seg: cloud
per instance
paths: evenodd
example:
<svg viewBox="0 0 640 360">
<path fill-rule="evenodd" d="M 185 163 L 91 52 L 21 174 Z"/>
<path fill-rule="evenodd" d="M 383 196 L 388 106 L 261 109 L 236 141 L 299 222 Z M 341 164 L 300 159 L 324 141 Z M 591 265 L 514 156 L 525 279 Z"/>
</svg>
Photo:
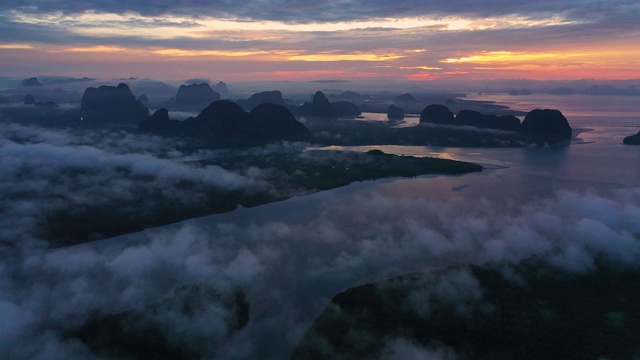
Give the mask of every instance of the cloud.
<svg viewBox="0 0 640 360">
<path fill-rule="evenodd" d="M 381 354 L 381 360 L 399 360 L 404 359 L 427 360 L 455 360 L 457 357 L 454 351 L 444 346 L 434 346 L 429 348 L 425 348 L 410 341 L 403 339 L 394 339 L 387 344 Z"/>
<path fill-rule="evenodd" d="M 422 41 L 417 48 L 425 47 L 424 39 L 436 34 L 450 36 L 440 30 L 450 29 L 452 34 L 486 33 L 494 37 L 502 31 L 505 37 L 517 35 L 519 29 L 525 29 L 524 34 L 540 34 L 540 29 L 550 39 L 554 33 L 571 31 L 571 40 L 586 36 L 590 38 L 600 33 L 639 31 L 631 22 L 640 11 L 640 6 L 630 1 L 610 2 L 605 9 L 595 3 L 582 3 L 577 7 L 574 2 L 552 1 L 523 3 L 502 1 L 480 6 L 475 2 L 466 1 L 434 4 L 405 1 L 391 3 L 382 1 L 355 2 L 351 1 L 324 1 L 311 4 L 299 1 L 262 2 L 254 1 L 241 3 L 222 1 L 214 5 L 198 1 L 184 2 L 177 6 L 172 1 L 150 4 L 142 2 L 117 3 L 100 1 L 90 1 L 72 5 L 64 2 L 33 1 L 19 6 L 3 2 L 8 11 L 4 16 L 3 26 L 15 31 L 4 34 L 14 42 L 30 39 L 56 43 L 61 41 L 90 42 L 114 46 L 139 45 L 196 50 L 296 50 L 283 48 L 283 44 L 298 44 L 312 47 L 320 44 L 309 43 L 306 33 L 311 33 L 315 43 L 331 35 L 354 37 L 379 46 L 381 35 L 393 37 L 385 44 L 396 44 L 403 36 Z M 438 41 L 436 43 L 450 46 L 452 42 Z M 562 40 L 564 36 L 555 36 L 555 41 Z M 239 41 L 243 34 L 250 36 Z M 357 47 L 352 50 L 367 51 Z"/>
<path fill-rule="evenodd" d="M 418 196 L 394 196 L 377 189 L 374 181 L 357 185 L 371 190 L 353 192 L 354 186 L 222 215 L 197 219 L 116 238 L 60 249 L 47 249 L 32 243 L 41 240 L 36 230 L 43 214 L 84 204 L 108 204 L 115 199 L 140 201 L 141 209 L 154 205 L 141 196 L 147 188 L 162 189 L 177 203 L 191 201 L 209 186 L 230 188 L 262 186 L 263 171 L 255 168 L 233 173 L 214 167 L 195 167 L 187 161 L 228 155 L 231 150 L 182 153 L 182 141 L 107 130 L 57 130 L 0 122 L 0 191 L 4 196 L 0 203 L 0 237 L 3 241 L 0 266 L 0 318 L 12 320 L 0 325 L 0 353 L 19 358 L 94 356 L 85 343 L 67 334 L 88 322 L 95 310 L 107 315 L 131 312 L 174 329 L 172 337 L 209 358 L 230 359 L 264 358 L 275 359 L 285 358 L 332 296 L 352 286 L 413 271 L 428 271 L 453 265 L 482 264 L 491 261 L 515 262 L 534 254 L 572 272 L 591 272 L 598 257 L 623 266 L 640 266 L 640 188 L 581 192 L 565 191 L 517 204 L 498 199 L 465 197 L 465 191 L 436 199 L 422 187 Z M 226 293 L 240 285 L 251 305 L 251 322 L 235 333 L 228 321 L 234 314 L 219 301 L 208 301 L 196 319 L 169 307 L 155 311 L 184 286 L 200 286 Z M 483 293 L 470 273 L 461 270 L 448 277 L 433 278 L 423 285 L 436 290 L 430 293 L 415 291 L 406 305 L 429 314 L 428 298 L 452 303 L 456 312 L 464 316 Z M 401 339 L 388 344 L 385 354 L 393 359 L 408 354 L 446 358 L 454 356 L 448 348 L 422 348 Z M 247 155 L 256 156 L 281 151 L 300 152 L 300 143 L 285 148 L 274 145 L 246 150 Z M 173 187 L 181 180 L 201 184 L 188 191 Z M 518 283 L 518 275 L 504 269 L 505 277 Z M 214 339 L 203 348 L 199 339 Z"/>
<path fill-rule="evenodd" d="M 0 274 L 3 290 L 0 311 L 9 316 L 23 320 L 4 325 L 0 351 L 14 355 L 25 354 L 26 348 L 12 347 L 17 339 L 32 345 L 28 354 L 35 356 L 53 347 L 62 354 L 90 352 L 84 344 L 63 336 L 63 330 L 83 322 L 92 310 L 110 313 L 135 309 L 145 314 L 145 307 L 163 300 L 175 289 L 185 284 L 204 284 L 220 290 L 240 284 L 251 304 L 251 321 L 247 326 L 218 345 L 202 350 L 211 358 L 281 358 L 287 354 L 333 295 L 353 285 L 417 270 L 422 271 L 472 263 L 480 264 L 491 261 L 517 261 L 535 254 L 571 271 L 586 272 L 592 270 L 595 256 L 604 257 L 621 266 L 636 266 L 640 253 L 640 189 L 626 189 L 610 192 L 560 192 L 548 198 L 499 207 L 487 199 L 467 199 L 459 192 L 446 199 L 391 197 L 375 191 L 342 196 L 318 194 L 267 206 L 270 216 L 258 216 L 261 209 L 245 210 L 223 217 L 196 220 L 114 239 L 54 251 L 31 249 L 5 257 Z M 469 272 L 460 271 L 451 276 L 432 279 L 433 294 L 417 293 L 409 301 L 422 304 L 426 295 L 454 304 L 456 311 L 463 316 L 483 293 Z M 161 319 L 196 338 L 224 336 L 229 330 L 222 326 L 212 334 L 205 324 L 221 322 L 227 312 L 204 312 L 196 327 L 190 330 L 182 326 L 189 318 L 172 313 Z M 411 354 L 449 359 L 455 355 L 446 348 L 423 349 L 401 339 L 389 344 L 385 353 L 390 358 Z M 286 206 L 295 208 L 296 216 L 287 217 Z M 54 141 L 66 142 L 63 136 Z"/>
<path fill-rule="evenodd" d="M 270 1 L 256 0 L 240 3 L 232 1 L 220 0 L 213 3 L 199 0 L 184 1 L 177 4 L 171 1 L 165 0 L 150 3 L 138 1 L 119 3 L 103 0 L 94 0 L 81 3 L 57 2 L 42 0 L 31 0 L 18 3 L 10 1 L 4 2 L 2 8 L 7 9 L 38 12 L 53 12 L 58 11 L 71 14 L 94 10 L 99 13 L 125 13 L 130 12 L 154 16 L 170 14 L 179 14 L 195 16 L 207 16 L 259 20 L 276 20 L 296 23 L 312 21 L 317 22 L 408 16 L 423 15 L 434 15 L 438 16 L 449 15 L 470 14 L 481 17 L 519 13 L 542 15 L 549 14 L 567 13 L 579 19 L 589 16 L 626 11 L 638 11 L 637 3 L 629 0 L 610 1 L 605 8 L 597 2 L 585 2 L 578 6 L 575 2 L 547 0 L 533 3 L 518 1 L 497 1 L 479 4 L 470 0 L 451 2 L 439 2 L 435 4 L 430 2 L 418 3 L 408 0 L 389 2 L 380 0 L 370 1 L 310 1 L 302 0 L 294 1 L 288 0 Z"/>
<path fill-rule="evenodd" d="M 402 304 L 396 304 L 402 309 L 416 314 L 421 317 L 427 318 L 432 314 L 431 304 L 451 304 L 456 316 L 465 317 L 471 316 L 475 306 L 484 296 L 484 292 L 474 275 L 467 268 L 442 274 L 427 273 L 417 280 L 411 277 L 395 279 L 391 282 L 383 282 L 376 284 L 376 290 L 384 297 L 395 289 L 404 285 L 410 290 Z"/>
<path fill-rule="evenodd" d="M 220 189 L 224 191 L 265 188 L 259 171 L 252 172 L 253 179 L 242 174 L 227 171 L 217 166 L 197 167 L 186 162 L 200 156 L 211 156 L 205 152 L 188 155 L 174 149 L 180 142 L 152 136 L 144 136 L 123 132 L 110 132 L 98 130 L 73 133 L 60 130 L 47 130 L 23 125 L 0 123 L 0 163 L 3 169 L 0 179 L 0 188 L 4 195 L 1 203 L 0 238 L 5 246 L 11 247 L 37 240 L 42 232 L 43 221 L 59 212 L 117 204 L 122 204 L 119 210 L 129 207 L 136 212 L 141 212 L 167 201 L 177 206 L 181 204 L 186 205 L 203 200 L 211 190 Z"/>
<path fill-rule="evenodd" d="M 228 80 L 254 80 L 267 74 L 271 79 L 312 78 L 313 71 L 326 71 L 336 77 L 346 74 L 354 77 L 408 79 L 466 77 L 481 72 L 482 78 L 535 77 L 535 73 L 545 73 L 543 78 L 557 78 L 557 74 L 548 74 L 559 69 L 571 70 L 569 78 L 584 77 L 632 77 L 636 57 L 632 40 L 640 33 L 636 20 L 640 13 L 640 5 L 631 1 L 619 0 L 602 7 L 596 2 L 576 3 L 565 1 L 479 3 L 466 1 L 433 4 L 410 1 L 391 2 L 331 1 L 312 2 L 283 0 L 276 2 L 252 1 L 241 3 L 218 0 L 215 5 L 198 1 L 147 3 L 137 1 L 122 3 L 91 1 L 75 4 L 37 0 L 18 5 L 11 2 L 0 4 L 0 42 L 9 66 L 25 76 L 39 72 L 45 59 L 52 74 L 90 75 L 96 77 L 124 76 L 132 73 L 178 80 L 184 76 L 184 70 L 167 72 L 167 63 L 179 60 L 190 63 L 188 77 L 209 76 L 211 60 L 216 62 L 216 72 L 226 74 Z M 480 53 L 507 52 L 527 54 L 531 61 L 483 67 L 473 63 L 440 63 L 446 59 L 472 58 Z M 561 54 L 588 54 L 578 58 L 552 57 L 559 64 L 552 68 L 535 54 Z M 100 59 L 90 58 L 91 51 L 115 49 Z M 253 74 L 236 70 L 239 60 L 246 64 L 242 69 L 254 69 Z M 383 61 L 394 65 L 386 70 L 375 66 Z M 430 51 L 409 54 L 404 51 L 425 48 Z M 83 50 L 71 58 L 68 49 Z M 443 68 L 436 71 L 417 68 Z M 25 58 L 34 62 L 26 67 Z"/>
</svg>

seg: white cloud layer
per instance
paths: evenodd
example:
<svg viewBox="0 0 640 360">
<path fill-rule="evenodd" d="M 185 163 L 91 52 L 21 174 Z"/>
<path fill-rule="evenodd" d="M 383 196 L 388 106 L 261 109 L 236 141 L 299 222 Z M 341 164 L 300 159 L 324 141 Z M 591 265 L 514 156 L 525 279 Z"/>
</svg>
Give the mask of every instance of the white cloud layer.
<svg viewBox="0 0 640 360">
<path fill-rule="evenodd" d="M 327 201 L 304 220 L 247 221 L 248 225 L 229 222 L 215 222 L 208 226 L 204 220 L 145 232 L 138 235 L 54 251 L 36 250 L 6 258 L 0 273 L 3 291 L 0 306 L 2 318 L 19 320 L 3 324 L 0 351 L 17 357 L 27 355 L 34 358 L 55 349 L 61 356 L 89 352 L 80 342 L 62 338 L 60 329 L 72 319 L 78 323 L 92 310 L 111 312 L 142 308 L 166 297 L 178 285 L 202 282 L 221 290 L 237 284 L 246 291 L 251 307 L 251 320 L 248 326 L 229 338 L 219 347 L 202 350 L 211 358 L 280 358 L 288 353 L 331 297 L 347 287 L 374 279 L 406 272 L 493 261 L 516 261 L 535 254 L 571 271 L 586 272 L 592 269 L 595 256 L 601 256 L 623 266 L 639 266 L 640 248 L 640 188 L 603 193 L 561 192 L 550 198 L 510 207 L 491 209 L 491 201 L 455 196 L 447 200 L 418 199 L 399 199 L 375 193 L 360 193 Z M 482 294 L 471 274 L 462 272 L 453 277 L 439 279 L 432 296 L 457 304 L 456 309 L 462 314 Z M 402 341 L 388 345 L 384 355 L 391 359 L 410 354 L 448 359 L 455 355 L 445 348 L 424 349 Z M 194 336 L 213 336 L 206 327 L 196 326 Z M 212 312 L 208 323 L 220 322 L 220 312 Z M 14 346 L 18 340 L 29 347 Z M 216 334 L 227 334 L 223 326 Z M 186 319 L 172 318 L 178 324 Z"/>
<path fill-rule="evenodd" d="M 186 155 L 174 149 L 176 142 L 158 137 L 136 135 L 124 132 L 90 131 L 76 133 L 60 130 L 49 130 L 15 124 L 0 123 L 0 166 L 3 170 L 0 174 L 0 191 L 3 195 L 0 205 L 0 238 L 4 246 L 10 247 L 31 244 L 42 229 L 41 222 L 49 216 L 59 211 L 88 206 L 103 206 L 117 204 L 151 208 L 159 199 L 156 195 L 161 194 L 164 199 L 177 204 L 188 204 L 203 199 L 211 189 L 233 190 L 263 187 L 259 172 L 252 172 L 254 178 L 228 171 L 216 166 L 197 167 L 184 162 L 199 154 Z M 179 186 L 186 182 L 193 185 L 188 187 Z"/>
</svg>

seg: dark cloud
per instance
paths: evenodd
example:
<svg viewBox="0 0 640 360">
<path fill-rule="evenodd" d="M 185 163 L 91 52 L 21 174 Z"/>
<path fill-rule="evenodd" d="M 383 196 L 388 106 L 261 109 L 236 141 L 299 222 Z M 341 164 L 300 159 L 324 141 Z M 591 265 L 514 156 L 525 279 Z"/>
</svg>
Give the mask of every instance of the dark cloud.
<svg viewBox="0 0 640 360">
<path fill-rule="evenodd" d="M 581 18 L 576 17 L 577 23 L 549 26 L 519 27 L 515 24 L 504 28 L 469 31 L 442 31 L 434 27 L 427 27 L 407 29 L 373 28 L 336 31 L 295 32 L 272 30 L 265 33 L 264 38 L 246 38 L 233 31 L 216 30 L 203 37 L 150 38 L 146 36 L 128 35 L 103 35 L 98 37 L 79 34 L 75 30 L 86 30 L 92 27 L 115 28 L 131 27 L 136 28 L 152 27 L 159 23 L 174 26 L 193 26 L 193 23 L 181 24 L 164 20 L 123 20 L 128 24 L 121 24 L 113 19 L 98 23 L 74 23 L 74 31 L 57 22 L 30 24 L 15 21 L 10 15 L 5 15 L 0 27 L 0 41 L 11 43 L 29 42 L 77 46 L 107 45 L 131 49 L 162 49 L 240 51 L 272 52 L 279 50 L 301 54 L 315 54 L 322 52 L 341 54 L 353 54 L 359 52 L 385 52 L 408 57 L 397 61 L 400 66 L 421 65 L 437 66 L 440 60 L 481 51 L 504 51 L 539 52 L 541 48 L 562 51 L 569 49 L 577 43 L 585 44 L 621 41 L 640 34 L 636 19 L 640 14 L 638 9 L 631 8 L 625 12 L 621 10 L 625 4 L 612 4 L 595 17 Z M 290 65 L 304 69 L 317 69 L 317 64 Z M 273 71 L 272 65 L 255 64 L 247 67 L 258 70 L 263 66 Z M 406 50 L 426 49 L 429 51 L 419 54 L 402 53 Z M 241 59 L 246 62 L 252 61 L 250 56 Z M 444 63 L 443 68 L 454 68 Z M 327 69 L 332 67 L 328 64 L 323 64 Z M 221 65 L 225 60 L 217 60 Z M 420 13 L 418 8 L 413 15 Z M 587 11 L 581 8 L 575 11 Z"/>
<path fill-rule="evenodd" d="M 164 0 L 151 2 L 143 1 L 116 2 L 105 0 L 97 0 L 80 2 L 62 1 L 32 0 L 28 1 L 13 1 L 3 2 L 2 9 L 41 12 L 59 11 L 67 13 L 75 13 L 87 11 L 118 13 L 132 12 L 149 16 L 156 16 L 170 14 L 197 16 L 208 16 L 257 20 L 275 20 L 296 23 L 357 20 L 374 18 L 416 16 L 452 16 L 465 15 L 483 17 L 513 14 L 542 18 L 558 14 L 565 15 L 572 19 L 582 20 L 586 18 L 595 19 L 612 14 L 634 12 L 639 12 L 637 2 L 629 0 L 612 1 L 604 3 L 600 1 L 585 1 L 578 3 L 571 1 L 553 1 L 549 0 L 534 2 L 504 0 L 480 3 L 471 0 L 455 1 L 429 1 L 419 2 L 408 0 L 390 2 L 381 0 L 369 1 L 353 1 L 349 0 L 333 1 L 296 1 L 288 0 L 270 1 L 258 0 L 242 2 L 217 0 L 213 1 L 192 0 L 179 2 Z"/>
<path fill-rule="evenodd" d="M 30 41 L 57 44 L 65 44 L 72 40 L 76 40 L 67 30 L 48 25 L 34 24 L 26 24 L 13 21 L 0 14 L 0 41 L 5 42 L 32 42 Z"/>
<path fill-rule="evenodd" d="M 596 1 L 579 3 L 564 1 L 520 2 L 503 1 L 481 4 L 469 1 L 451 2 L 324 1 L 320 2 L 292 1 L 266 2 L 260 1 L 242 2 L 219 1 L 214 3 L 198 1 L 148 3 L 139 1 L 121 3 L 94 1 L 72 4 L 65 2 L 34 1 L 23 3 L 10 2 L 1 4 L 7 11 L 0 16 L 0 42 L 31 45 L 34 50 L 56 51 L 61 49 L 40 49 L 38 44 L 72 47 L 111 46 L 121 49 L 108 55 L 113 58 L 122 57 L 126 64 L 110 59 L 103 63 L 93 57 L 89 62 L 84 53 L 74 57 L 56 52 L 54 63 L 48 67 L 55 73 L 85 72 L 94 77 L 127 68 L 128 73 L 146 71 L 143 76 L 155 76 L 167 66 L 142 65 L 142 58 L 150 56 L 148 64 L 175 58 L 171 53 L 154 53 L 159 49 L 179 49 L 186 55 L 195 55 L 184 50 L 218 51 L 221 55 L 228 51 L 248 52 L 248 56 L 230 57 L 217 56 L 215 72 L 238 74 L 237 65 L 240 60 L 258 76 L 279 71 L 316 71 L 320 68 L 327 72 L 360 73 L 372 76 L 404 76 L 417 72 L 397 69 L 418 66 L 443 67 L 442 71 L 430 71 L 439 76 L 448 71 L 491 72 L 491 69 L 475 69 L 467 64 L 439 64 L 442 59 L 459 57 L 484 51 L 541 52 L 549 51 L 564 52 L 575 48 L 578 43 L 583 49 L 590 44 L 630 43 L 640 35 L 640 27 L 636 20 L 640 15 L 640 7 L 636 2 L 623 0 L 604 4 Z M 324 22 L 389 19 L 402 17 L 427 17 L 436 21 L 453 17 L 498 24 L 496 28 L 445 30 L 446 23 L 407 29 L 390 28 L 390 23 L 362 24 L 363 28 L 344 30 L 321 29 Z M 395 68 L 385 72 L 371 65 L 381 61 L 365 62 L 350 61 L 354 66 L 348 67 L 344 61 L 331 61 L 320 64 L 314 61 L 286 61 L 289 55 L 314 55 L 320 53 L 356 55 L 360 53 L 388 54 L 403 57 L 386 63 Z M 274 20 L 294 24 L 308 24 L 318 26 L 317 31 L 303 31 L 275 29 L 251 30 L 251 23 L 263 20 Z M 196 28 L 206 19 L 227 19 L 246 24 L 249 32 L 208 27 Z M 43 60 L 31 60 L 38 53 L 32 53 L 27 56 L 15 55 L 8 66 L 12 69 L 36 68 Z M 178 58 L 194 64 L 192 77 L 201 76 L 210 70 L 204 59 L 207 53 Z M 165 37 L 151 37 L 143 30 L 167 27 L 198 30 L 198 36 L 188 32 L 164 32 Z M 88 20 L 80 21 L 73 16 L 86 11 L 95 11 L 97 15 Z M 100 17 L 100 12 L 121 14 L 121 18 Z M 282 61 L 264 61 L 264 56 L 270 53 Z M 34 23 L 19 16 L 26 14 L 40 19 Z M 417 49 L 429 50 L 419 54 L 404 51 Z M 7 49 L 9 55 L 23 51 Z M 527 77 L 526 71 L 512 76 Z M 171 73 L 170 78 L 179 78 L 179 74 Z M 90 35 L 96 29 L 100 35 Z"/>
<path fill-rule="evenodd" d="M 17 22 L 0 14 L 0 41 L 4 43 L 38 43 L 71 47 L 103 45 L 126 47 L 130 49 L 159 48 L 170 48 L 188 50 L 237 50 L 244 51 L 248 49 L 263 50 L 291 49 L 289 44 L 257 39 L 258 40 L 236 39 L 232 34 L 228 37 L 220 32 L 212 32 L 209 37 L 195 38 L 185 36 L 169 38 L 150 38 L 145 36 L 127 35 L 116 36 L 104 35 L 99 37 L 80 34 L 71 30 L 58 23 L 41 23 L 37 24 Z M 75 29 L 85 29 L 93 27 L 109 28 L 109 22 L 97 24 L 82 24 L 74 23 Z M 297 42 L 301 41 L 300 37 L 296 37 L 286 34 Z M 130 27 L 120 23 L 119 27 Z M 131 27 L 138 28 L 137 24 L 132 24 Z M 147 24 L 143 27 L 153 27 Z"/>
</svg>

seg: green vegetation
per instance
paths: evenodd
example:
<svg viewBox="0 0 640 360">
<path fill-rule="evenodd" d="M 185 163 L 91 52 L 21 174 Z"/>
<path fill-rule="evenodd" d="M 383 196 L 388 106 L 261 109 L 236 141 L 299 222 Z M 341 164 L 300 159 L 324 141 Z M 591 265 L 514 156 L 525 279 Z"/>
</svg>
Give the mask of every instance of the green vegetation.
<svg viewBox="0 0 640 360">
<path fill-rule="evenodd" d="M 164 196 L 163 189 L 143 187 L 145 179 L 137 179 L 143 183 L 136 199 L 127 200 L 119 199 L 107 204 L 79 205 L 50 213 L 43 219 L 41 236 L 59 246 L 71 245 L 141 230 L 190 218 L 235 210 L 237 206 L 250 207 L 347 185 L 353 182 L 391 177 L 411 177 L 430 174 L 459 174 L 481 171 L 483 167 L 474 164 L 442 159 L 390 155 L 377 150 L 366 153 L 316 150 L 296 153 L 276 153 L 253 155 L 232 153 L 225 157 L 189 163 L 195 167 L 214 165 L 239 173 L 259 171 L 262 186 L 231 190 L 184 181 L 180 185 L 181 190 L 188 192 L 192 189 L 200 195 L 188 200 L 180 201 Z"/>
<path fill-rule="evenodd" d="M 636 357 L 640 348 L 640 290 L 636 285 L 640 279 L 640 270 L 636 267 L 624 267 L 598 260 L 594 271 L 576 273 L 537 258 L 532 258 L 515 265 L 495 264 L 451 268 L 441 272 L 408 274 L 397 278 L 351 288 L 333 298 L 332 303 L 314 323 L 293 354 L 292 359 L 346 359 L 379 358 L 387 340 L 402 339 L 425 348 L 447 349 L 461 359 L 629 359 Z"/>
<path fill-rule="evenodd" d="M 289 192 L 293 191 L 312 192 L 331 189 L 349 184 L 353 182 L 392 177 L 412 177 L 431 174 L 459 174 L 482 171 L 482 167 L 479 165 L 452 160 L 423 157 L 401 156 L 387 154 L 379 150 L 372 150 L 366 153 L 340 151 L 314 150 L 301 153 L 276 153 L 248 158 L 239 156 L 201 162 L 207 165 L 218 165 L 226 169 L 240 171 L 249 167 L 255 167 L 261 169 L 270 169 L 267 180 L 281 192 Z M 299 194 L 292 193 L 289 197 Z"/>
<path fill-rule="evenodd" d="M 98 354 L 116 358 L 139 359 L 169 359 L 173 360 L 202 358 L 209 348 L 218 346 L 229 335 L 242 328 L 248 323 L 250 306 L 245 297 L 245 293 L 239 288 L 226 289 L 222 291 L 204 284 L 190 284 L 176 288 L 171 297 L 145 307 L 112 314 L 103 313 L 97 310 L 90 313 L 86 321 L 78 327 L 72 327 L 66 331 L 66 337 L 78 339 Z M 219 323 L 211 325 L 210 329 L 192 329 L 187 325 L 198 321 L 198 318 L 209 314 L 212 308 L 219 311 Z M 224 328 L 220 329 L 220 324 L 224 324 Z"/>
</svg>

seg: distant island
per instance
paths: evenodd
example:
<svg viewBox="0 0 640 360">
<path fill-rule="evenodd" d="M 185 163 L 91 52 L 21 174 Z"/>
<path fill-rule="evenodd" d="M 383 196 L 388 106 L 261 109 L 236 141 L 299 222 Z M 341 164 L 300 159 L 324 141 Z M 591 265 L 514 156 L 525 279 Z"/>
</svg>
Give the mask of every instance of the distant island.
<svg viewBox="0 0 640 360">
<path fill-rule="evenodd" d="M 183 121 L 171 120 L 166 109 L 159 109 L 154 115 L 139 124 L 139 131 L 171 136 L 185 136 L 203 141 L 203 146 L 209 145 L 219 147 L 250 146 L 258 146 L 277 141 L 311 141 L 312 137 L 310 132 L 303 124 L 296 120 L 289 110 L 281 105 L 270 103 L 263 103 L 253 108 L 250 112 L 246 112 L 240 105 L 228 100 L 212 101 L 196 118 L 189 118 Z"/>
<path fill-rule="evenodd" d="M 238 104 L 225 100 L 213 102 L 195 118 L 179 121 L 169 119 L 167 110 L 161 109 L 139 125 L 140 131 L 168 136 L 185 136 L 205 141 L 205 145 L 216 147 L 241 146 L 254 146 L 276 141 L 303 141 L 324 145 L 420 145 L 495 147 L 519 147 L 531 144 L 542 145 L 558 145 L 569 142 L 573 132 L 566 118 L 558 110 L 538 109 L 527 113 L 523 122 L 513 115 L 496 116 L 483 114 L 477 111 L 462 110 L 455 116 L 447 106 L 436 104 L 427 106 L 421 113 L 419 126 L 398 128 L 393 121 L 404 119 L 404 110 L 392 104 L 386 111 L 390 122 L 377 124 L 354 120 L 361 113 L 356 104 L 346 101 L 330 102 L 321 90 L 315 93 L 311 102 L 306 102 L 298 107 L 287 106 L 279 90 L 254 94 L 248 100 L 238 100 Z M 403 101 L 411 103 L 407 96 L 401 96 Z M 248 114 L 242 107 L 252 109 Z"/>
<path fill-rule="evenodd" d="M 116 86 L 101 86 L 97 88 L 90 87 L 86 89 L 81 100 L 81 107 L 83 116 L 83 120 L 97 122 L 107 123 L 112 122 L 126 124 L 138 124 L 148 116 L 149 112 L 148 108 L 140 101 L 135 98 L 128 85 L 121 83 Z"/>
<path fill-rule="evenodd" d="M 623 139 L 623 143 L 629 145 L 640 145 L 640 130 L 637 134 L 628 136 Z"/>
<path fill-rule="evenodd" d="M 526 113 L 522 122 L 503 107 L 495 104 L 482 104 L 491 114 L 464 108 L 464 104 L 479 105 L 462 99 L 446 99 L 446 105 L 434 103 L 421 109 L 419 126 L 397 126 L 405 117 L 407 107 L 413 111 L 417 110 L 425 100 L 406 93 L 390 98 L 391 105 L 372 101 L 370 96 L 350 91 L 328 97 L 321 91 L 316 91 L 311 100 L 300 103 L 287 99 L 277 90 L 255 93 L 246 99 L 225 100 L 205 82 L 180 85 L 175 96 L 152 114 L 148 108 L 152 102 L 144 93 L 136 98 L 127 84 L 123 83 L 113 86 L 88 87 L 82 96 L 80 113 L 73 109 L 58 109 L 59 104 L 52 100 L 37 100 L 32 92 L 47 94 L 36 77 L 23 80 L 20 89 L 25 92 L 20 101 L 44 110 L 7 108 L 0 110 L 11 118 L 21 118 L 30 121 L 37 119 L 40 124 L 83 127 L 89 126 L 98 127 L 128 126 L 137 127 L 140 132 L 195 139 L 194 147 L 214 148 L 259 146 L 279 141 L 300 141 L 323 145 L 429 145 L 463 147 L 517 147 L 535 145 L 567 145 L 571 138 L 572 130 L 567 120 L 559 110 L 537 109 Z M 362 107 L 370 111 L 372 106 L 387 115 L 389 123 L 360 121 Z M 169 118 L 172 110 L 201 111 L 197 116 L 181 121 Z M 222 92 L 228 93 L 227 85 L 221 82 L 214 87 Z M 457 109 L 456 116 L 449 108 Z M 518 92 L 527 94 L 524 88 Z"/>
<path fill-rule="evenodd" d="M 455 116 L 446 105 L 434 104 L 426 107 L 421 113 L 419 126 L 397 127 L 393 121 L 386 123 L 369 123 L 361 121 L 329 121 L 313 118 L 305 123 L 314 135 L 314 141 L 321 144 L 346 146 L 353 145 L 409 145 L 424 146 L 428 145 L 462 147 L 519 147 L 531 145 L 568 145 L 572 135 L 572 129 L 567 120 L 560 111 L 549 109 L 537 109 L 527 113 L 523 122 L 513 115 L 499 116 L 482 114 L 476 111 L 462 110 Z M 396 105 L 387 110 L 389 119 L 394 120 L 403 115 Z"/>
<path fill-rule="evenodd" d="M 206 83 L 198 83 L 200 84 L 182 85 L 179 88 L 173 103 L 173 107 L 180 110 L 200 110 L 204 108 L 214 101 L 222 99 L 221 98 L 220 94 L 216 92 Z"/>
</svg>

